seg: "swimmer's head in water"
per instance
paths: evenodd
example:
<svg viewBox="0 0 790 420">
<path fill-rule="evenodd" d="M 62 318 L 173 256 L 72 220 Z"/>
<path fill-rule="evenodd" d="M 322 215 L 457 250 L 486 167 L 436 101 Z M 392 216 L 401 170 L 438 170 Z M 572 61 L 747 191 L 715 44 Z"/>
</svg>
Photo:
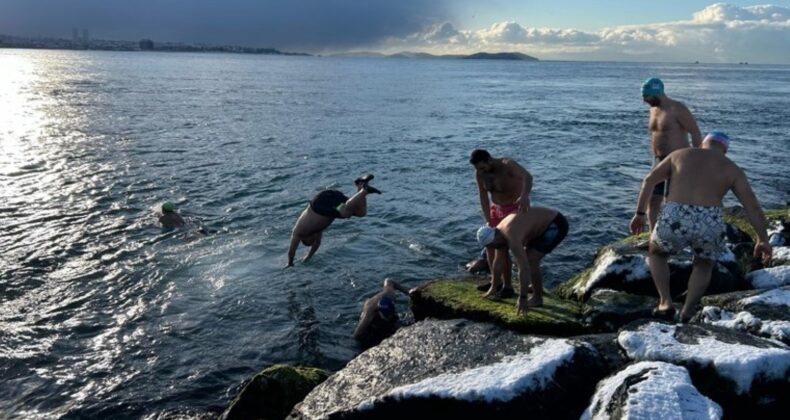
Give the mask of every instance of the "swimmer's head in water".
<svg viewBox="0 0 790 420">
<path fill-rule="evenodd" d="M 486 150 L 480 149 L 475 149 L 471 154 L 470 158 L 470 162 L 476 169 L 481 170 L 488 170 L 492 159 L 491 155 Z"/>
<path fill-rule="evenodd" d="M 477 235 L 476 236 L 478 241 L 480 245 L 484 247 L 490 245 L 494 241 L 496 234 L 496 229 L 486 225 L 480 227 L 477 231 Z"/>
<path fill-rule="evenodd" d="M 715 142 L 721 144 L 724 148 L 724 152 L 726 153 L 729 147 L 730 139 L 726 133 L 719 131 L 712 131 L 707 134 L 703 140 L 703 144 L 707 142 Z"/>
<path fill-rule="evenodd" d="M 385 295 L 380 298 L 378 304 L 378 311 L 385 319 L 389 319 L 393 317 L 396 313 L 395 303 L 392 297 Z"/>
<path fill-rule="evenodd" d="M 641 88 L 641 93 L 643 97 L 658 97 L 664 95 L 664 84 L 660 79 L 656 78 L 651 78 L 644 81 Z"/>
<path fill-rule="evenodd" d="M 176 211 L 176 207 L 174 203 L 170 202 L 165 202 L 162 206 L 162 212 L 165 213 L 171 213 Z"/>
</svg>

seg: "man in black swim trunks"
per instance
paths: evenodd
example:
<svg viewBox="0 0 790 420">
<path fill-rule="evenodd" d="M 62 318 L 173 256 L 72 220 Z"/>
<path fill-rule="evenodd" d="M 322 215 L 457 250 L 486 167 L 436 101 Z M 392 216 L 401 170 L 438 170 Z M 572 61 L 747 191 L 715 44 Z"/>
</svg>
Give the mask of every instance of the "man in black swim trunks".
<svg viewBox="0 0 790 420">
<path fill-rule="evenodd" d="M 558 210 L 542 207 L 531 207 L 528 213 L 515 213 L 507 216 L 494 228 L 487 226 L 482 226 L 477 233 L 477 238 L 480 244 L 495 250 L 494 262 L 492 274 L 494 279 L 498 278 L 499 266 L 496 261 L 504 257 L 508 250 L 512 253 L 518 267 L 518 274 L 520 287 L 517 305 L 517 314 L 526 314 L 528 307 L 538 307 L 543 305 L 542 273 L 540 269 L 540 263 L 544 256 L 552 252 L 555 247 L 566 237 L 569 227 L 566 219 Z M 498 285 L 494 284 L 485 296 L 491 296 Z M 531 284 L 533 296 L 527 302 L 527 293 Z"/>
<path fill-rule="evenodd" d="M 299 242 L 306 246 L 312 247 L 302 261 L 308 261 L 315 253 L 321 244 L 322 232 L 337 218 L 345 219 L 353 216 L 362 217 L 366 215 L 367 203 L 366 199 L 367 195 L 373 193 L 379 194 L 382 192 L 367 184 L 375 177 L 371 175 L 366 175 L 355 180 L 357 191 L 350 199 L 340 192 L 335 190 L 326 190 L 319 193 L 313 198 L 306 209 L 302 212 L 293 229 L 288 252 L 288 267 L 293 266 L 293 262 Z"/>
<path fill-rule="evenodd" d="M 383 290 L 365 301 L 359 321 L 352 336 L 366 347 L 372 346 L 393 334 L 400 326 L 400 320 L 396 310 L 395 304 L 396 290 L 408 295 L 410 291 L 390 278 L 385 278 L 384 283 Z"/>
</svg>

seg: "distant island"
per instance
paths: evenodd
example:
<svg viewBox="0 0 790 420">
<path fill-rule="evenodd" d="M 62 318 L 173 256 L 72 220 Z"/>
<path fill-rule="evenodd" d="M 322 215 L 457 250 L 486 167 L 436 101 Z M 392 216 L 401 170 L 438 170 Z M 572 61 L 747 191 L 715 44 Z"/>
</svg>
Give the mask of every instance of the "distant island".
<svg viewBox="0 0 790 420">
<path fill-rule="evenodd" d="M 54 38 L 45 37 L 35 38 L 13 36 L 0 34 L 0 48 L 50 49 L 71 50 L 129 51 L 187 52 L 211 52 L 255 54 L 298 56 L 310 56 L 310 54 L 304 53 L 283 52 L 273 48 L 264 48 L 228 45 L 192 44 L 173 42 L 158 42 L 148 39 L 143 39 L 139 41 L 125 41 L 94 39 L 74 36 L 74 39 Z"/>
<path fill-rule="evenodd" d="M 473 59 L 496 60 L 536 61 L 540 60 L 537 58 L 526 54 L 515 52 L 506 52 L 492 53 L 480 52 L 467 55 L 457 54 L 437 55 L 421 52 L 402 52 L 388 55 L 374 52 L 351 52 L 347 53 L 332 54 L 331 57 L 375 57 L 398 58 L 423 59 Z"/>
</svg>

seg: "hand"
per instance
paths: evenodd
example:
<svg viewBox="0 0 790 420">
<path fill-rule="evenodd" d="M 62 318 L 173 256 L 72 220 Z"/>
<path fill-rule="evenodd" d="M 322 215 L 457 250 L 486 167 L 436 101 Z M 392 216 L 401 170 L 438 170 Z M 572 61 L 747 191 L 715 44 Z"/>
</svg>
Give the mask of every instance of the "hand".
<svg viewBox="0 0 790 420">
<path fill-rule="evenodd" d="M 528 195 L 522 195 L 519 200 L 519 205 L 518 212 L 519 214 L 523 214 L 527 213 L 530 207 L 530 200 Z"/>
<path fill-rule="evenodd" d="M 772 253 L 772 249 L 771 245 L 765 242 L 759 242 L 755 245 L 753 254 L 755 258 L 759 258 L 762 260 L 763 264 L 767 264 L 771 259 Z"/>
<path fill-rule="evenodd" d="M 519 297 L 516 304 L 517 310 L 517 315 L 522 315 L 526 316 L 527 314 L 528 307 L 527 298 L 525 297 L 519 296 Z"/>
<path fill-rule="evenodd" d="M 640 233 L 644 230 L 645 220 L 645 215 L 635 214 L 631 220 L 630 225 L 630 232 L 635 235 Z"/>
</svg>

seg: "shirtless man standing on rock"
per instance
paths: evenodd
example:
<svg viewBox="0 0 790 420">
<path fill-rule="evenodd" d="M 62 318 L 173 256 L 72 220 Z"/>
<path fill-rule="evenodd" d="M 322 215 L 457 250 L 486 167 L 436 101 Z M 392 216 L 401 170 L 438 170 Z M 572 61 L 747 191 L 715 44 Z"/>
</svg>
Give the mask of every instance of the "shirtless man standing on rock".
<svg viewBox="0 0 790 420">
<path fill-rule="evenodd" d="M 366 175 L 355 180 L 356 194 L 349 198 L 339 191 L 333 190 L 322 191 L 313 198 L 306 209 L 302 212 L 293 229 L 288 252 L 288 267 L 293 266 L 295 254 L 300 241 L 303 245 L 311 247 L 302 262 L 308 261 L 315 253 L 321 244 L 322 232 L 337 218 L 345 219 L 353 216 L 362 217 L 366 215 L 367 203 L 367 195 L 373 193 L 382 194 L 379 190 L 367 184 L 375 177 L 371 175 Z"/>
<path fill-rule="evenodd" d="M 492 273 L 492 282 L 498 281 L 498 272 L 504 265 L 500 263 L 508 254 L 509 250 L 513 255 L 517 263 L 520 288 L 517 304 L 517 314 L 526 314 L 528 307 L 538 307 L 543 305 L 542 273 L 540 267 L 540 262 L 544 256 L 552 252 L 555 247 L 566 237 L 569 227 L 566 219 L 558 210 L 542 207 L 531 207 L 528 213 L 517 213 L 506 216 L 496 227 L 484 226 L 478 229 L 477 238 L 480 244 L 494 250 L 494 263 Z M 527 294 L 530 284 L 532 288 L 533 297 L 527 300 Z M 491 289 L 495 289 L 499 284 L 492 283 Z M 510 272 L 510 265 L 506 265 L 506 270 Z"/>
<path fill-rule="evenodd" d="M 470 162 L 475 168 L 480 203 L 483 214 L 488 226 L 494 228 L 507 216 L 514 213 L 526 214 L 530 207 L 529 195 L 532 188 L 532 177 L 530 173 L 515 161 L 509 158 L 493 158 L 486 150 L 475 149 L 470 156 Z M 488 252 L 487 258 L 492 274 L 491 284 L 486 296 L 495 295 L 502 298 L 512 297 L 514 293 L 512 285 L 511 264 L 509 255 L 505 252 L 499 263 L 503 265 L 494 270 L 494 263 L 493 252 Z M 500 279 L 494 276 L 495 271 L 504 278 L 501 291 L 494 287 L 500 285 Z"/>
<path fill-rule="evenodd" d="M 644 82 L 641 89 L 644 102 L 650 105 L 650 112 L 648 126 L 651 137 L 651 147 L 656 165 L 676 150 L 689 147 L 688 135 L 691 134 L 691 143 L 693 147 L 699 147 L 701 143 L 701 134 L 695 119 L 686 106 L 681 102 L 668 98 L 664 93 L 664 86 L 662 80 L 652 77 Z M 652 230 L 655 226 L 662 203 L 669 192 L 669 179 L 656 185 L 652 191 L 647 212 L 650 229 Z"/>
<path fill-rule="evenodd" d="M 702 143 L 702 148 L 685 148 L 673 152 L 649 173 L 642 183 L 635 214 L 630 223 L 630 231 L 635 234 L 640 233 L 644 226 L 646 209 L 650 193 L 657 183 L 672 178 L 672 187 L 663 210 L 650 239 L 648 263 L 660 297 L 659 305 L 653 311 L 654 316 L 671 319 L 675 313 L 670 292 L 670 272 L 668 264 L 668 254 L 690 247 L 694 253 L 693 268 L 689 279 L 687 296 L 679 316 L 680 322 L 688 322 L 695 314 L 699 300 L 707 289 L 717 259 L 724 250 L 724 226 L 722 200 L 726 193 L 731 190 L 742 204 L 758 238 L 753 255 L 767 263 L 771 256 L 772 250 L 767 237 L 767 223 L 762 210 L 742 169 L 725 156 L 730 141 L 726 134 L 714 131 L 708 134 Z"/>
</svg>

